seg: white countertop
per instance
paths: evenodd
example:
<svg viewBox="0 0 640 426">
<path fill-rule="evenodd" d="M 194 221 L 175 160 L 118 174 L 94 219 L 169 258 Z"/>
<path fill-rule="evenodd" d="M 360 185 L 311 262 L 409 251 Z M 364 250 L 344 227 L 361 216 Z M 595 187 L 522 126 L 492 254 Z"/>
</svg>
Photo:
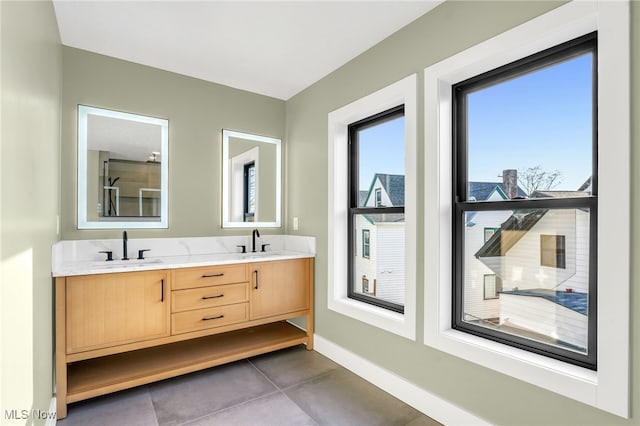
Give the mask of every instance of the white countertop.
<svg viewBox="0 0 640 426">
<path fill-rule="evenodd" d="M 265 252 L 256 252 L 240 253 L 236 245 L 247 245 L 246 236 L 236 237 L 163 238 L 155 239 L 128 239 L 128 254 L 130 260 L 120 260 L 122 249 L 122 240 L 88 240 L 60 241 L 52 246 L 52 277 L 97 274 L 207 266 L 315 257 L 315 237 L 279 235 L 262 237 L 256 247 L 269 243 Z M 137 260 L 137 250 L 150 249 L 145 255 L 145 260 Z M 112 250 L 114 261 L 106 261 L 106 256 L 100 251 Z"/>
</svg>

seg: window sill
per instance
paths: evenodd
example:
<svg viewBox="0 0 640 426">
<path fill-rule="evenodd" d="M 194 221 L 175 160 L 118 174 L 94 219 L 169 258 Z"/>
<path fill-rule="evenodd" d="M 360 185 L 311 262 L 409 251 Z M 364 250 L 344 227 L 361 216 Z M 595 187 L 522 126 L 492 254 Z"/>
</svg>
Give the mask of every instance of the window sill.
<svg viewBox="0 0 640 426">
<path fill-rule="evenodd" d="M 392 311 L 363 302 L 345 297 L 331 300 L 329 303 L 328 308 L 333 311 L 377 327 L 389 332 L 399 335 L 408 339 L 415 340 L 415 320 L 409 320 L 406 315 Z"/>
<path fill-rule="evenodd" d="M 492 368 L 499 364 L 499 371 L 502 373 L 580 401 L 594 405 L 597 390 L 598 378 L 597 372 L 560 361 L 508 346 L 466 333 L 451 329 L 439 332 L 439 336 L 430 336 L 429 340 L 434 347 L 462 358 Z"/>
</svg>

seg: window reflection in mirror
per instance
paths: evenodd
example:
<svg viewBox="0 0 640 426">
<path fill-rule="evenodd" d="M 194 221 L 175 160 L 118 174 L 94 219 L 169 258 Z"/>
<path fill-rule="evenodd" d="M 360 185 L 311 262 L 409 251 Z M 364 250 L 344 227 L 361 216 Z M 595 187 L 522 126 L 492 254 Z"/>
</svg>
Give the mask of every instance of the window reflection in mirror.
<svg viewBox="0 0 640 426">
<path fill-rule="evenodd" d="M 222 131 L 223 141 L 223 227 L 279 227 L 281 222 L 281 143 L 280 139 L 226 130 Z"/>
<path fill-rule="evenodd" d="M 78 110 L 78 229 L 126 228 L 167 228 L 168 192 L 168 121 L 163 119 L 79 105 Z"/>
</svg>

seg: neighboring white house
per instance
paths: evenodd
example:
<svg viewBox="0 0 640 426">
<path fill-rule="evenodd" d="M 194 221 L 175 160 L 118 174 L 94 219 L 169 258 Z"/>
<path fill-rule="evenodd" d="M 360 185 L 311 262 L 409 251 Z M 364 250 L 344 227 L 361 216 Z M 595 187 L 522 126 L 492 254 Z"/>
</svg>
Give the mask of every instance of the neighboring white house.
<svg viewBox="0 0 640 426">
<path fill-rule="evenodd" d="M 404 235 L 405 226 L 403 214 L 368 214 L 355 216 L 354 278 L 354 291 L 376 297 L 394 303 L 404 305 Z M 360 206 L 373 207 L 404 206 L 404 175 L 376 174 L 373 178 L 369 190 L 361 192 Z"/>
<path fill-rule="evenodd" d="M 467 212 L 465 219 L 465 241 L 464 312 L 466 321 L 486 321 L 497 323 L 499 316 L 499 293 L 502 289 L 501 277 L 475 257 L 475 254 L 494 234 L 511 215 L 512 211 L 478 211 L 476 212 Z M 522 189 L 517 186 L 517 182 L 513 173 L 511 181 L 505 179 L 501 182 L 468 182 L 468 196 L 470 201 L 501 201 L 509 199 L 508 193 L 521 198 L 526 195 Z M 506 169 L 502 176 L 509 176 Z M 508 185 L 515 185 L 511 190 Z"/>
<path fill-rule="evenodd" d="M 529 332 L 542 339 L 555 341 L 566 346 L 585 350 L 587 342 L 588 318 L 587 311 L 589 279 L 589 212 L 581 209 L 529 209 L 525 210 L 515 210 L 486 243 L 475 253 L 475 257 L 500 278 L 502 289 L 499 299 L 499 326 L 515 328 Z M 532 194 L 531 198 L 540 197 L 562 197 L 587 195 L 582 191 L 567 191 L 561 192 L 545 191 Z"/>
<path fill-rule="evenodd" d="M 475 257 L 476 251 L 486 243 L 500 227 L 503 222 L 511 215 L 511 211 L 481 211 L 479 212 L 467 212 L 465 219 L 465 247 L 464 304 L 465 320 L 495 321 L 499 316 L 499 292 L 501 288 L 500 278 L 489 268 Z M 470 182 L 468 191 L 470 199 L 477 201 L 500 201 L 508 199 L 500 183 L 488 182 Z"/>
</svg>

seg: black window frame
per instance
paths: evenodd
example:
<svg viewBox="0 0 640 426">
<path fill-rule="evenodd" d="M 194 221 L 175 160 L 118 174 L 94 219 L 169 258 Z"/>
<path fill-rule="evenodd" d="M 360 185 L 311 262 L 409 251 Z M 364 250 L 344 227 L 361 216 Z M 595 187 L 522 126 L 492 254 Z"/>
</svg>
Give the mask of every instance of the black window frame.
<svg viewBox="0 0 640 426">
<path fill-rule="evenodd" d="M 374 207 L 359 206 L 359 144 L 358 135 L 359 131 L 387 122 L 400 117 L 404 117 L 405 106 L 402 104 L 358 121 L 348 125 L 349 164 L 348 171 L 348 182 L 349 188 L 348 197 L 348 263 L 347 296 L 352 299 L 404 314 L 404 306 L 354 291 L 354 279 L 355 245 L 356 239 L 355 215 L 378 214 L 395 214 L 400 213 L 404 214 L 405 210 L 404 206 Z"/>
<path fill-rule="evenodd" d="M 250 195 L 249 195 L 251 186 L 250 177 L 250 171 L 253 170 L 254 200 L 254 204 L 255 202 L 255 161 L 250 161 L 252 162 L 245 163 L 243 167 L 243 217 L 245 222 L 249 222 L 254 218 L 255 214 L 255 204 L 254 206 L 254 212 L 249 211 L 249 203 Z"/>
<path fill-rule="evenodd" d="M 598 169 L 597 110 L 598 106 L 597 45 L 597 32 L 593 32 L 473 77 L 452 86 L 452 149 L 453 153 L 452 176 L 453 227 L 452 232 L 452 275 L 452 328 L 464 332 L 592 370 L 597 370 L 597 219 Z M 588 337 L 586 354 L 469 323 L 464 321 L 464 231 L 464 216 L 466 212 L 527 209 L 581 209 L 589 209 L 590 214 L 589 235 L 589 270 Z M 501 201 L 467 201 L 468 182 L 467 169 L 468 161 L 466 125 L 466 95 L 473 92 L 552 65 L 560 63 L 588 52 L 593 54 L 592 89 L 592 190 L 590 196 L 570 198 L 558 198 L 512 199 Z"/>
</svg>

